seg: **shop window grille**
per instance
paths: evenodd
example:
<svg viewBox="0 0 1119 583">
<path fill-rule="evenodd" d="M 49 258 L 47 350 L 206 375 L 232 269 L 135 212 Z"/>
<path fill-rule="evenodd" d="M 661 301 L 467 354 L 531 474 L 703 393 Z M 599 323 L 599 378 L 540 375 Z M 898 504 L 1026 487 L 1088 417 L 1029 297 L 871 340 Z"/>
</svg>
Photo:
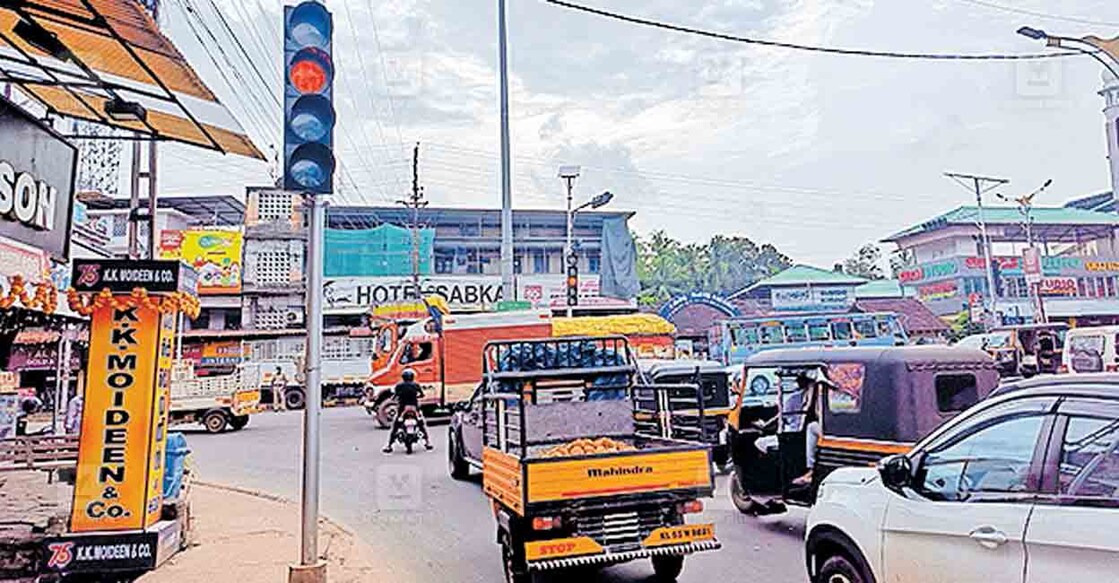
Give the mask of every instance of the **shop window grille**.
<svg viewBox="0 0 1119 583">
<path fill-rule="evenodd" d="M 286 284 L 291 283 L 292 263 L 291 255 L 285 250 L 267 250 L 258 252 L 256 266 L 256 280 L 258 284 Z"/>
<path fill-rule="evenodd" d="M 289 220 L 292 215 L 293 204 L 291 195 L 283 192 L 261 192 L 258 196 L 258 218 L 260 222 L 272 222 L 276 221 Z"/>
</svg>

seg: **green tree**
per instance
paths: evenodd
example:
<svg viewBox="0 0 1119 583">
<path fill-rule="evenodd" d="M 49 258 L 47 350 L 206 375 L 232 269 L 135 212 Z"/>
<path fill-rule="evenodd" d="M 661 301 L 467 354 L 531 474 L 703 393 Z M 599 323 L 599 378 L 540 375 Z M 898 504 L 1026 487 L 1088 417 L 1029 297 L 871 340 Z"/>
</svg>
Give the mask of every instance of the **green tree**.
<svg viewBox="0 0 1119 583">
<path fill-rule="evenodd" d="M 638 271 L 642 286 L 639 302 L 643 305 L 658 305 L 678 294 L 703 291 L 727 295 L 791 266 L 791 260 L 770 244 L 759 246 L 747 238 L 717 235 L 705 244 L 683 244 L 671 238 L 663 231 L 655 231 L 646 238 L 637 237 L 639 254 Z"/>
<path fill-rule="evenodd" d="M 853 255 L 845 260 L 842 265 L 842 271 L 847 274 L 862 277 L 873 280 L 885 279 L 882 268 L 882 251 L 876 244 L 868 243 L 859 248 Z"/>
</svg>

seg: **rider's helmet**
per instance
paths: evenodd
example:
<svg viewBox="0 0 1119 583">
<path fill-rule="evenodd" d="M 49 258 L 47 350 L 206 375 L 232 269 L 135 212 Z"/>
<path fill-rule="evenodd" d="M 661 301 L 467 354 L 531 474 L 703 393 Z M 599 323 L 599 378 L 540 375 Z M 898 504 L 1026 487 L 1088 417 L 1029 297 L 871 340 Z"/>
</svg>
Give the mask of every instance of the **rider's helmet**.
<svg viewBox="0 0 1119 583">
<path fill-rule="evenodd" d="M 415 377 L 415 373 L 412 369 L 408 368 L 403 371 L 401 376 L 403 381 L 408 382 L 414 381 Z"/>
</svg>

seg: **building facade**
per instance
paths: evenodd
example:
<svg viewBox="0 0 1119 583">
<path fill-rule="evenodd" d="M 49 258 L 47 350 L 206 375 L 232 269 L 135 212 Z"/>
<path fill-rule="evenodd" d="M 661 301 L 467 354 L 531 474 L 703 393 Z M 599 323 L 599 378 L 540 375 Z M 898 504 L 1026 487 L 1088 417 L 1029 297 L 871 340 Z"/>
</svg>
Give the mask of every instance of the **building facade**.
<svg viewBox="0 0 1119 583">
<path fill-rule="evenodd" d="M 1074 207 L 1033 208 L 1030 213 L 1029 230 L 1020 209 L 1004 207 L 984 208 L 982 215 L 991 244 L 992 261 L 989 274 L 979 227 L 980 213 L 976 207 L 963 206 L 887 237 L 884 242 L 893 243 L 910 264 L 896 275 L 904 287 L 939 316 L 954 317 L 977 306 L 993 306 L 1004 323 L 1023 323 L 1035 320 L 1035 310 L 1023 263 L 1023 254 L 1031 238 L 1041 253 L 1041 279 L 1038 287 L 1046 315 L 1050 318 L 1087 324 L 1119 321 L 1119 254 L 1116 247 L 1116 229 L 1119 225 L 1119 217 L 1114 213 L 1092 211 Z M 989 278 L 994 281 L 993 293 L 988 283 Z"/>
</svg>

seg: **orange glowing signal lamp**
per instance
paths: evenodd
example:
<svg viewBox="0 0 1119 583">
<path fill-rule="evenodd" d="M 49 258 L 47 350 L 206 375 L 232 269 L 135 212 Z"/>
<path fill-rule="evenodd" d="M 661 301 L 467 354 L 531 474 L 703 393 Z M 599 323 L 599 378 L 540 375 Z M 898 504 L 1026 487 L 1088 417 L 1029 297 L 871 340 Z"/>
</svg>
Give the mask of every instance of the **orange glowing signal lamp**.
<svg viewBox="0 0 1119 583">
<path fill-rule="evenodd" d="M 293 64 L 290 71 L 291 84 L 302 94 L 319 93 L 326 87 L 328 78 L 325 70 L 320 64 L 312 60 L 302 60 Z"/>
</svg>

